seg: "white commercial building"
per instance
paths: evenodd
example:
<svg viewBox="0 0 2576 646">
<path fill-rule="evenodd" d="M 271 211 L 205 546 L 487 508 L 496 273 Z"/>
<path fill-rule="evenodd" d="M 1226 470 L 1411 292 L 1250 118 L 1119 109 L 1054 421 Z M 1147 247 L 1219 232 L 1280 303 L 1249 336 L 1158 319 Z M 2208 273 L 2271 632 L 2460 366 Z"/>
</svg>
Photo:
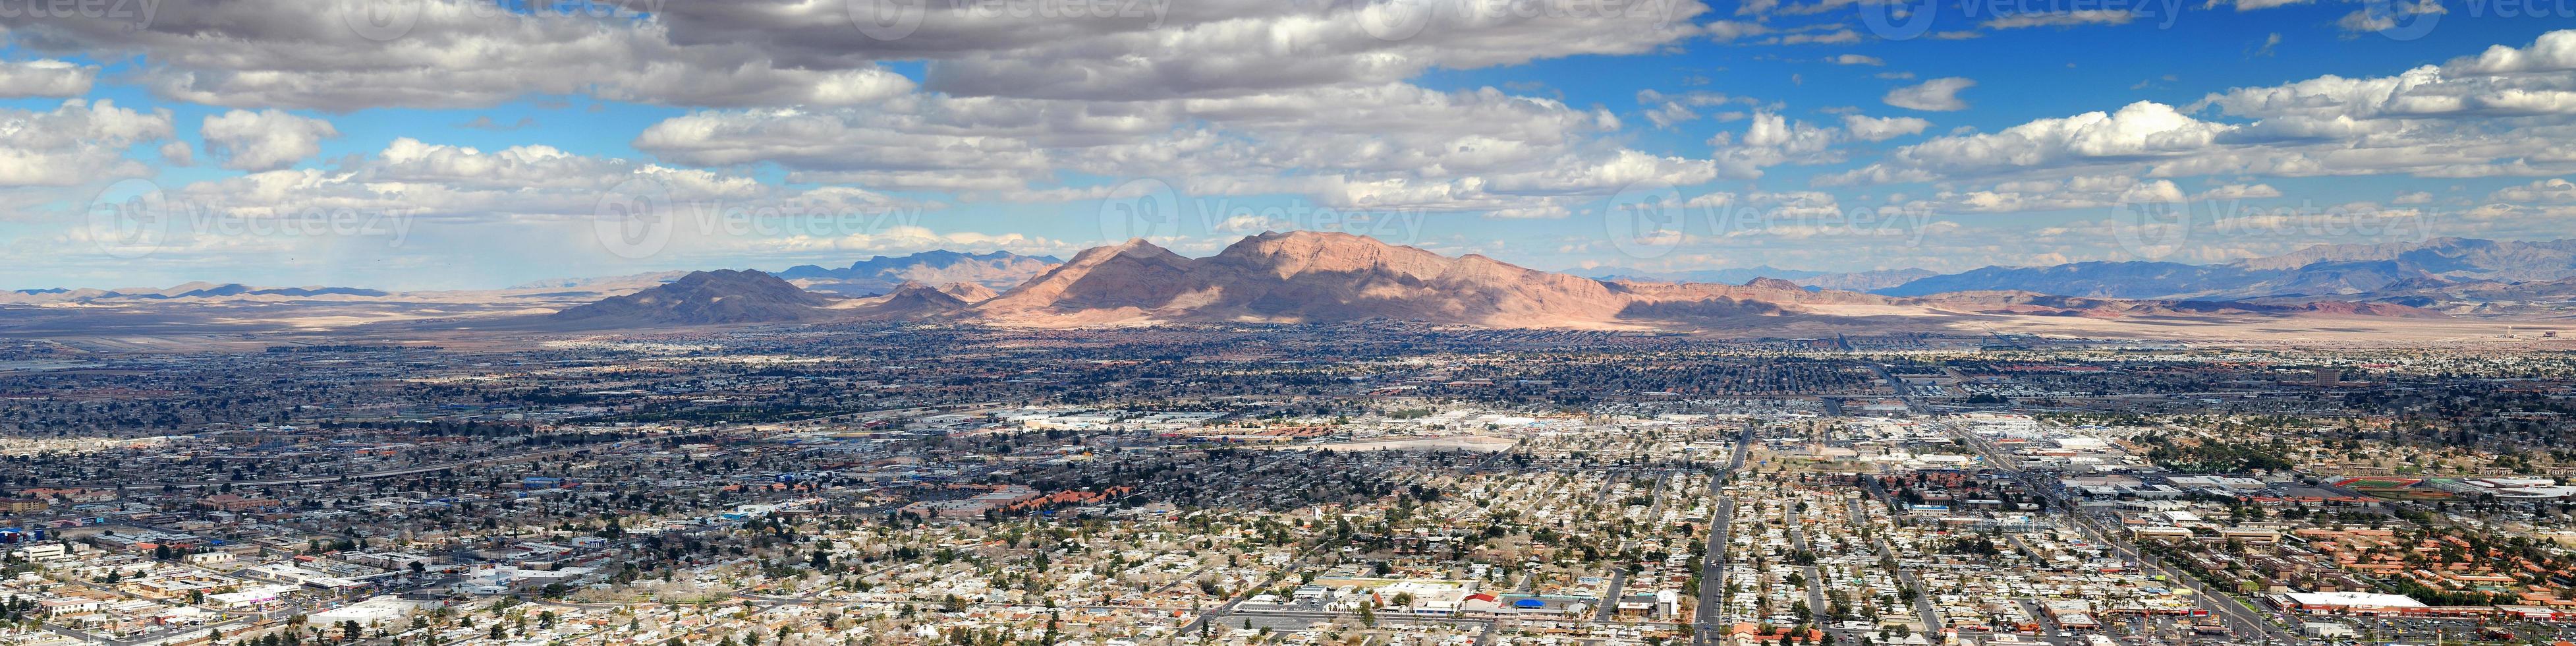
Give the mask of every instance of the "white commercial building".
<svg viewBox="0 0 2576 646">
<path fill-rule="evenodd" d="M 333 626 L 345 621 L 354 621 L 363 626 L 400 619 L 414 611 L 421 604 L 391 596 L 377 596 L 359 603 L 313 614 L 310 618 L 312 622 L 326 626 Z"/>
</svg>

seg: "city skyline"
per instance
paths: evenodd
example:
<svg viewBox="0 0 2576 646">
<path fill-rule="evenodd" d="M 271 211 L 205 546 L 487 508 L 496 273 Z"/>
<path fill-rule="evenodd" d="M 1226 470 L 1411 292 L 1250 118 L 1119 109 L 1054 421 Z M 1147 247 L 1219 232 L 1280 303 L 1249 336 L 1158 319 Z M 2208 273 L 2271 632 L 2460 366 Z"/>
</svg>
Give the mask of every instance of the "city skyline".
<svg viewBox="0 0 2576 646">
<path fill-rule="evenodd" d="M 1138 235 L 1194 257 L 1261 230 L 1341 230 L 1452 255 L 1479 253 L 1540 269 L 1934 269 L 2136 259 L 2208 264 L 2331 243 L 2419 242 L 2438 237 L 2538 240 L 2571 237 L 2568 140 L 2576 41 L 2548 4 L 2333 2 L 1964 3 L 1934 7 L 1875 2 L 1395 3 L 911 2 L 904 0 L 510 6 L 421 0 L 282 6 L 135 1 L 9 11 L 0 85 L 16 172 L 0 176 L 0 244 L 16 262 L 5 288 L 165 286 L 190 281 L 412 289 L 487 289 L 545 279 L 693 269 L 781 267 L 941 249 L 1059 256 Z M 1657 204 L 1667 219 L 1636 219 L 1633 209 Z"/>
<path fill-rule="evenodd" d="M 0 1 L 0 646 L 2576 646 L 2576 65 L 2576 0 L 39 0 Z"/>
</svg>

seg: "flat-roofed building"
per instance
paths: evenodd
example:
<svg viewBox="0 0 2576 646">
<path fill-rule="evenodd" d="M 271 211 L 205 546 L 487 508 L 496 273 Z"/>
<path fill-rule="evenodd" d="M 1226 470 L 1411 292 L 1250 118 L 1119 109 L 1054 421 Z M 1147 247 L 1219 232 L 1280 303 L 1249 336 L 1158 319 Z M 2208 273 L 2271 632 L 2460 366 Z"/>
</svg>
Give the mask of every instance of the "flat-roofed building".
<svg viewBox="0 0 2576 646">
<path fill-rule="evenodd" d="M 2272 595 L 2278 606 L 2310 614 L 2346 614 L 2370 616 L 2401 616 L 2413 612 L 2422 612 L 2428 609 L 2426 605 L 2406 595 L 2360 592 L 2293 592 Z"/>
</svg>

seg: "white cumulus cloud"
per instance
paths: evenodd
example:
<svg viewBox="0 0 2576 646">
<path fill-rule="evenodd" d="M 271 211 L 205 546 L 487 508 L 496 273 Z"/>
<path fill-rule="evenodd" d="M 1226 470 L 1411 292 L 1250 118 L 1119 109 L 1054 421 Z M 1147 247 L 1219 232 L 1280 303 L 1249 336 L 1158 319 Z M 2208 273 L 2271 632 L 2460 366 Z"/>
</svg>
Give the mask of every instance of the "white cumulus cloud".
<svg viewBox="0 0 2576 646">
<path fill-rule="evenodd" d="M 1883 98 L 1883 102 L 1891 106 L 1924 111 L 1956 111 L 1968 108 L 1968 103 L 1957 96 L 1959 92 L 1976 84 L 1974 80 L 1961 77 L 1945 77 L 1928 80 L 1919 84 L 1897 88 L 1887 93 Z"/>
<path fill-rule="evenodd" d="M 205 117 L 198 133 L 206 140 L 208 154 L 218 160 L 221 167 L 234 170 L 265 171 L 281 169 L 319 154 L 321 139 L 340 137 L 338 130 L 328 121 L 272 109 L 259 111 L 235 110 Z"/>
</svg>

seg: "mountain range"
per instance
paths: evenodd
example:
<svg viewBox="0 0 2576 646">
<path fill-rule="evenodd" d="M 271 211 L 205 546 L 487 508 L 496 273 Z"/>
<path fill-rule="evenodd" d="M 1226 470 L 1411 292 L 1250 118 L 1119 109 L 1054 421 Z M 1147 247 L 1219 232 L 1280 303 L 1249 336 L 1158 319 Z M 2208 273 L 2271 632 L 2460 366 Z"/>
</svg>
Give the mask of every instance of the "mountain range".
<svg viewBox="0 0 2576 646">
<path fill-rule="evenodd" d="M 547 317 L 555 322 L 598 323 L 597 327 L 629 327 L 656 325 L 719 324 L 793 321 L 819 317 L 834 299 L 804 290 L 767 273 L 729 270 L 691 272 L 672 282 L 631 293 L 561 310 Z"/>
<path fill-rule="evenodd" d="M 2024 316 L 2123 318 L 2180 316 L 2338 316 L 2439 317 L 2431 312 L 2397 303 L 2250 303 L 2198 300 L 2120 299 L 1989 290 L 1909 297 L 1809 288 L 1781 278 L 1756 277 L 1740 285 L 1591 278 L 1529 269 L 1475 254 L 1453 257 L 1346 233 L 1272 232 L 1243 238 L 1212 257 L 1188 258 L 1140 239 L 1091 249 L 997 294 L 967 282 L 935 288 L 919 281 L 903 283 L 889 294 L 845 299 L 802 290 L 779 277 L 748 271 L 696 272 L 665 285 L 562 311 L 549 320 L 586 327 L 620 327 L 840 320 L 956 320 L 999 325 L 1052 327 L 1190 322 L 1302 323 L 1395 320 L 1510 328 L 1700 328 L 1788 320 L 1852 321 L 1875 316 L 1963 317 Z"/>
<path fill-rule="evenodd" d="M 2287 254 L 2208 265 L 2145 261 L 2083 262 L 2043 267 L 1987 267 L 1960 273 L 1927 277 L 1873 291 L 1890 296 L 1915 296 L 1970 290 L 2010 290 L 2106 298 L 2255 300 L 2260 301 L 2327 300 L 2390 302 L 2420 307 L 2473 309 L 2482 304 L 2469 293 L 2501 294 L 2501 287 L 2538 282 L 2520 289 L 2528 297 L 2571 293 L 2546 284 L 2576 277 L 2576 239 L 2526 242 L 2436 237 L 2422 242 L 2361 245 L 2318 245 Z"/>
<path fill-rule="evenodd" d="M 399 292 L 349 287 L 257 287 L 234 283 L 193 282 L 167 288 L 137 287 L 109 289 L 59 287 L 0 291 L 0 305 L 93 305 L 185 307 L 189 305 L 259 303 L 280 304 L 373 303 L 389 307 L 410 304 L 468 304 L 507 311 L 528 308 L 562 309 L 609 297 L 626 295 L 675 282 L 694 273 L 689 271 L 661 271 L 612 276 L 539 280 L 495 290 Z M 915 282 L 972 297 L 1015 285 L 1061 262 L 1049 256 L 1025 256 L 1002 251 L 971 253 L 937 250 L 901 256 L 873 256 L 839 269 L 803 264 L 771 275 L 802 289 L 834 297 L 869 297 L 889 294 Z M 951 290 L 957 285 L 973 285 L 973 289 Z"/>
<path fill-rule="evenodd" d="M 1830 272 L 1774 268 L 1766 264 L 1747 268 L 1725 268 L 1659 272 L 1629 267 L 1600 267 L 1578 273 L 1585 277 L 1609 280 L 1643 280 L 1677 282 L 1740 283 L 1756 278 L 1766 277 L 1793 280 L 1826 275 Z"/>
<path fill-rule="evenodd" d="M 747 270 L 651 273 L 540 282 L 488 291 L 395 292 L 343 287 L 259 287 L 195 282 L 169 288 L 33 289 L 1 293 L 0 310 L 0 332 L 57 334 L 97 327 L 109 320 L 136 327 L 222 321 L 241 330 L 280 320 L 308 329 L 376 323 L 468 329 L 625 329 L 663 326 L 858 320 L 939 320 L 1014 326 L 1126 325 L 1165 322 L 1323 322 L 1393 320 L 1500 327 L 1738 330 L 1834 326 L 1967 326 L 2037 318 L 2149 321 L 2162 317 L 2434 317 L 2550 319 L 2576 312 L 2576 241 L 2518 242 L 2445 238 L 2405 244 L 2319 246 L 2284 255 L 2208 265 L 2161 262 L 2086 262 L 2044 267 L 1989 267 L 1941 276 L 1915 269 L 1831 274 L 1758 268 L 1685 274 L 1729 281 L 1678 280 L 1625 269 L 1597 269 L 1589 276 L 1534 270 L 1476 254 L 1455 257 L 1346 234 L 1274 231 L 1241 239 L 1213 256 L 1188 258 L 1140 239 L 1086 250 L 1070 258 L 939 251 L 862 260 L 840 269 L 805 264 L 773 274 Z"/>
<path fill-rule="evenodd" d="M 1847 272 L 1827 272 L 1808 270 L 1783 269 L 1762 265 L 1749 268 L 1737 268 L 1660 272 L 1624 267 L 1601 267 L 1581 272 L 1582 276 L 1611 280 L 1741 284 L 1752 279 L 1766 277 L 1786 280 L 1805 287 L 1856 291 L 1867 291 L 1893 287 L 1918 279 L 1938 275 L 1933 271 L 1917 268 Z"/>
<path fill-rule="evenodd" d="M 908 280 L 886 294 L 852 298 L 805 290 L 775 275 L 753 270 L 714 270 L 688 273 L 676 280 L 630 293 L 564 309 L 541 317 L 513 317 L 490 327 L 526 329 L 624 329 L 669 326 L 715 325 L 833 320 L 916 320 L 950 315 L 998 294 L 980 284 L 961 282 L 936 287 Z"/>
<path fill-rule="evenodd" d="M 838 269 L 809 264 L 794 266 L 772 275 L 809 289 L 851 296 L 867 296 L 891 292 L 909 282 L 930 285 L 973 283 L 993 289 L 1006 289 L 1063 262 L 1051 256 L 1024 256 L 1005 251 L 978 253 L 932 250 L 901 256 L 873 256 Z"/>
<path fill-rule="evenodd" d="M 1509 326 L 1561 321 L 1595 321 L 1611 319 L 1625 302 L 1602 281 L 1517 267 L 1475 254 L 1454 258 L 1347 233 L 1264 233 L 1242 239 L 1212 257 L 1189 259 L 1141 240 L 1087 250 L 1067 262 L 976 308 L 980 318 L 1042 324 L 1186 320 L 1314 322 L 1371 319 L 1403 319 Z"/>
<path fill-rule="evenodd" d="M 235 283 L 220 284 L 198 281 L 167 288 L 134 287 L 113 289 L 69 288 L 21 289 L 0 294 L 0 303 L 82 302 L 112 300 L 156 301 L 163 300 L 244 297 L 312 297 L 327 296 L 380 297 L 389 294 L 384 291 L 360 288 L 315 286 L 297 287 L 256 287 Z"/>
<path fill-rule="evenodd" d="M 2324 301 L 2373 302 L 2434 309 L 2457 315 L 2555 314 L 2570 307 L 2570 297 L 2576 297 L 2576 239 L 2547 241 L 2504 241 L 2458 238 L 2435 238 L 2417 242 L 2312 246 L 2291 253 L 2204 265 L 2157 261 L 2088 261 L 2046 266 L 1990 266 L 1949 274 L 1913 269 L 1834 273 L 1758 267 L 1657 273 L 1629 268 L 1599 268 L 1584 275 L 1611 280 L 1738 283 L 1755 276 L 1784 279 L 1813 289 L 1863 291 L 1886 296 L 1919 297 L 1962 292 L 2007 291 L 2108 299 L 2243 301 L 2282 304 Z"/>
</svg>

